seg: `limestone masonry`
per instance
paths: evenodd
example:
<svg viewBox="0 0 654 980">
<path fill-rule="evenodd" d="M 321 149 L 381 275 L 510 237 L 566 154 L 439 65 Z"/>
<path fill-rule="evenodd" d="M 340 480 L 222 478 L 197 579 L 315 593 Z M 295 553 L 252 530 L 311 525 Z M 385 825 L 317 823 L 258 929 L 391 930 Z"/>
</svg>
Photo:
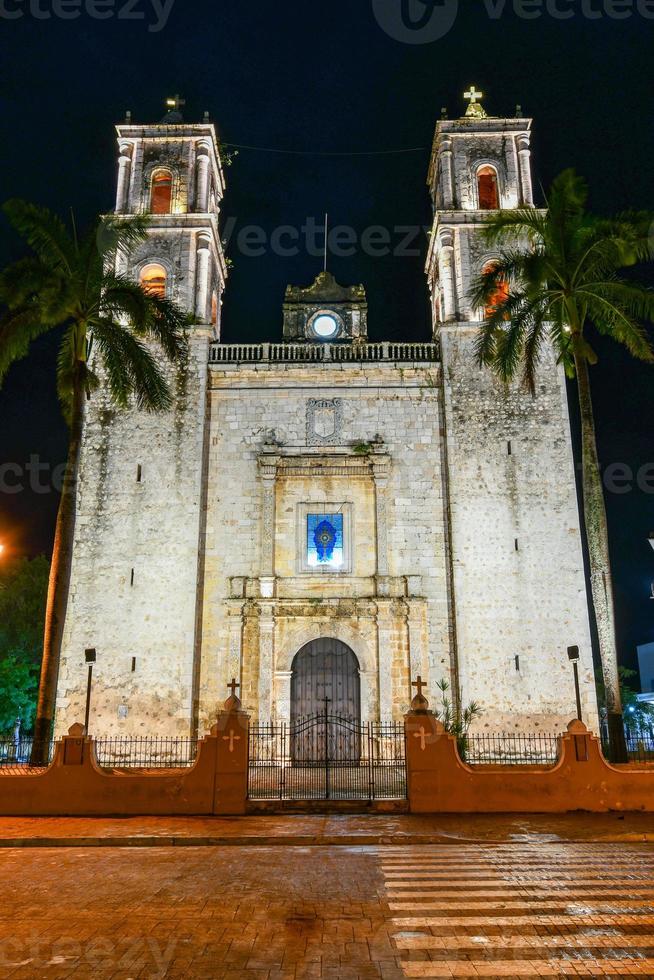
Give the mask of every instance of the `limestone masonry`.
<svg viewBox="0 0 654 980">
<path fill-rule="evenodd" d="M 182 735 L 209 730 L 233 676 L 254 723 L 291 722 L 322 710 L 327 697 L 332 710 L 362 721 L 400 719 L 410 704 L 412 680 L 421 673 L 433 702 L 436 682 L 446 678 L 460 703 L 480 702 L 479 730 L 562 730 L 577 711 L 566 647 L 579 644 L 584 720 L 597 729 L 587 598 L 564 378 L 552 355 L 543 362 L 535 398 L 515 387 L 507 391 L 476 364 L 471 348 L 484 311 L 470 306 L 470 282 L 495 259 L 481 232 L 490 211 L 533 205 L 529 148 L 531 120 L 490 118 L 474 103 L 463 119 L 438 122 L 429 177 L 435 213 L 427 265 L 435 338 L 430 344 L 369 343 L 364 286 L 342 287 L 326 272 L 308 287 L 288 287 L 284 305 L 284 342 L 229 345 L 220 342 L 221 303 L 228 273 L 218 227 L 224 180 L 218 143 L 212 124 L 186 124 L 176 110 L 157 125 L 119 125 L 117 214 L 151 214 L 147 240 L 131 255 L 118 257 L 117 269 L 195 313 L 188 364 L 171 374 L 176 406 L 168 415 L 116 412 L 102 392 L 89 404 L 82 460 L 74 566 L 58 692 L 56 730 L 59 735 L 84 716 L 86 647 L 98 649 L 91 717 L 92 734 Z"/>
</svg>

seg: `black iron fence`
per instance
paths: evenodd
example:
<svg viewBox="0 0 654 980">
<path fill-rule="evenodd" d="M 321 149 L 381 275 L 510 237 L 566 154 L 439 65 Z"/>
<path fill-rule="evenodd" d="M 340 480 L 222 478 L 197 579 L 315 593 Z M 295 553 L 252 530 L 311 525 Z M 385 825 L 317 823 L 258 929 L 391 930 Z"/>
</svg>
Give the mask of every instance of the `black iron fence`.
<svg viewBox="0 0 654 980">
<path fill-rule="evenodd" d="M 7 737 L 0 740 L 0 775 L 17 772 L 39 771 L 47 768 L 52 760 L 54 748 L 54 741 L 49 741 L 45 743 L 35 743 L 33 737 Z"/>
<path fill-rule="evenodd" d="M 303 718 L 291 726 L 284 723 L 252 726 L 249 735 L 248 797 L 254 800 L 343 800 L 406 799 L 406 769 L 404 723 L 362 723 L 337 715 L 321 714 Z"/>
<path fill-rule="evenodd" d="M 628 761 L 632 763 L 644 764 L 649 763 L 654 764 L 654 736 L 650 730 L 640 731 L 626 729 L 625 734 L 625 739 L 628 757 Z M 606 732 L 602 732 L 602 750 L 604 755 L 607 760 L 611 760 L 611 750 Z"/>
<path fill-rule="evenodd" d="M 170 769 L 190 767 L 196 762 L 198 741 L 196 738 L 178 737 L 114 736 L 95 740 L 95 752 L 98 763 L 101 767 L 119 769 L 125 768 L 158 769 Z"/>
<path fill-rule="evenodd" d="M 471 734 L 459 739 L 459 753 L 466 763 L 473 765 L 485 764 L 508 765 L 554 765 L 558 758 L 558 736 L 542 733 L 484 733 L 482 734 Z"/>
</svg>

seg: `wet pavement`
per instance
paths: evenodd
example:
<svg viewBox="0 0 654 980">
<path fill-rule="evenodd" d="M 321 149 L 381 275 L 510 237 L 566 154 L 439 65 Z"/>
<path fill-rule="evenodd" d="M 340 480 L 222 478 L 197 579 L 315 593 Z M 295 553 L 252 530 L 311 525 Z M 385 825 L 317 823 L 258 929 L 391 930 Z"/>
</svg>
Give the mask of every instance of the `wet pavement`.
<svg viewBox="0 0 654 980">
<path fill-rule="evenodd" d="M 485 977 L 654 976 L 654 844 L 595 843 L 580 839 L 563 843 L 544 838 L 493 844 L 486 841 L 420 845 L 243 847 L 239 845 L 207 847 L 6 848 L 0 854 L 0 978 L 38 978 L 212 978 L 216 980 L 355 980 L 466 976 Z"/>
<path fill-rule="evenodd" d="M 603 814 L 577 813 L 557 815 L 546 814 L 504 815 L 463 815 L 449 814 L 427 815 L 303 815 L 251 816 L 232 818 L 209 817 L 43 818 L 0 818 L 0 847 L 34 846 L 185 846 L 250 845 L 254 846 L 356 844 L 459 844 L 468 842 L 565 841 L 654 841 L 654 814 L 628 812 Z"/>
</svg>

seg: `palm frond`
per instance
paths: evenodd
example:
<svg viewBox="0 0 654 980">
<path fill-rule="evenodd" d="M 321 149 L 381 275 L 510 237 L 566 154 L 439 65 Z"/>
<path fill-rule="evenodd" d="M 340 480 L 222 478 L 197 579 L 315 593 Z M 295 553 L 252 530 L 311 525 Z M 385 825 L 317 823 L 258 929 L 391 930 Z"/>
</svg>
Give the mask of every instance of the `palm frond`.
<svg viewBox="0 0 654 980">
<path fill-rule="evenodd" d="M 490 244 L 494 244 L 501 240 L 509 241 L 526 238 L 535 244 L 542 239 L 547 229 L 546 218 L 542 211 L 534 208 L 523 208 L 511 210 L 500 210 L 487 219 L 483 231 L 484 240 Z"/>
<path fill-rule="evenodd" d="M 12 199 L 5 203 L 4 210 L 13 226 L 22 236 L 45 265 L 55 269 L 60 268 L 70 272 L 75 264 L 75 245 L 68 233 L 65 226 L 59 217 L 47 209 L 19 199 Z"/>
<path fill-rule="evenodd" d="M 32 342 L 52 328 L 51 324 L 42 322 L 37 308 L 30 308 L 7 311 L 0 319 L 0 384 L 4 379 L 6 373 L 13 364 L 22 359 L 28 354 Z"/>
<path fill-rule="evenodd" d="M 105 215 L 99 219 L 92 236 L 95 248 L 102 257 L 113 258 L 119 249 L 128 254 L 147 239 L 147 230 L 150 220 L 148 216 L 142 215 L 129 216 Z"/>
<path fill-rule="evenodd" d="M 169 408 L 173 402 L 170 387 L 164 376 L 154 355 L 130 330 L 107 318 L 102 318 L 94 326 L 94 339 L 106 373 L 108 385 L 114 402 L 121 407 L 126 407 L 132 398 L 140 409 L 147 411 L 157 411 Z"/>
<path fill-rule="evenodd" d="M 146 334 L 157 342 L 171 362 L 179 362 L 185 360 L 188 352 L 188 343 L 186 330 L 189 323 L 189 316 L 170 300 L 148 296 L 150 317 L 147 326 Z"/>
<path fill-rule="evenodd" d="M 654 348 L 647 332 L 643 325 L 631 313 L 625 305 L 605 291 L 596 290 L 585 294 L 588 315 L 595 328 L 599 333 L 609 336 L 626 347 L 633 356 L 640 360 L 654 362 Z"/>
</svg>

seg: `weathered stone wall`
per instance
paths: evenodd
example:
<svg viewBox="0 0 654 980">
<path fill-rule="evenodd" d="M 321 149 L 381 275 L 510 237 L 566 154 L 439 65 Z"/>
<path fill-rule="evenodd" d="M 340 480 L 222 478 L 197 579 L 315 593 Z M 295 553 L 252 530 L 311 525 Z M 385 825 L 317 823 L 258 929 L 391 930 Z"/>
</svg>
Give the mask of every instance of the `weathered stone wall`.
<svg viewBox="0 0 654 980">
<path fill-rule="evenodd" d="M 488 371 L 477 368 L 472 349 L 476 328 L 462 324 L 441 330 L 443 362 L 458 654 L 464 701 L 477 700 L 485 711 L 477 727 L 501 730 L 542 728 L 555 731 L 576 713 L 572 669 L 565 652 L 568 645 L 580 645 L 583 717 L 596 729 L 597 717 L 580 528 L 564 378 L 549 350 L 544 357 L 535 398 L 514 384 L 507 392 Z"/>
<path fill-rule="evenodd" d="M 293 655 L 310 639 L 331 635 L 353 647 L 363 671 L 362 696 L 364 717 L 400 717 L 408 702 L 410 658 L 437 679 L 450 673 L 450 640 L 446 550 L 440 448 L 438 365 L 415 366 L 381 362 L 372 364 L 271 364 L 211 367 L 209 472 L 201 685 L 201 721 L 210 718 L 228 679 L 243 663 L 243 703 L 256 717 L 287 716 Z M 351 574 L 307 574 L 298 571 L 298 504 L 349 503 L 352 515 L 353 562 Z M 259 457 L 277 451 L 283 462 L 297 458 L 309 467 L 305 475 L 288 475 L 282 469 L 274 483 L 274 541 L 266 542 L 265 491 Z M 330 445 L 308 445 L 308 416 L 310 400 L 338 400 L 339 427 Z M 350 470 L 319 477 L 309 468 L 313 458 L 318 462 L 348 463 Z M 388 460 L 388 478 L 380 481 L 372 472 L 380 459 Z M 362 448 L 379 436 L 383 440 L 372 454 Z M 273 547 L 272 575 L 265 552 Z M 380 546 L 387 554 L 380 563 Z"/>
<path fill-rule="evenodd" d="M 188 734 L 191 722 L 196 630 L 196 612 L 208 350 L 208 339 L 197 332 L 191 339 L 189 364 L 171 378 L 177 395 L 174 409 L 165 415 L 114 411 L 101 391 L 89 402 L 81 465 L 79 503 L 71 591 L 67 616 L 57 702 L 56 731 L 60 733 L 84 716 L 86 677 L 84 649 L 97 648 L 90 726 L 93 734 Z"/>
</svg>

